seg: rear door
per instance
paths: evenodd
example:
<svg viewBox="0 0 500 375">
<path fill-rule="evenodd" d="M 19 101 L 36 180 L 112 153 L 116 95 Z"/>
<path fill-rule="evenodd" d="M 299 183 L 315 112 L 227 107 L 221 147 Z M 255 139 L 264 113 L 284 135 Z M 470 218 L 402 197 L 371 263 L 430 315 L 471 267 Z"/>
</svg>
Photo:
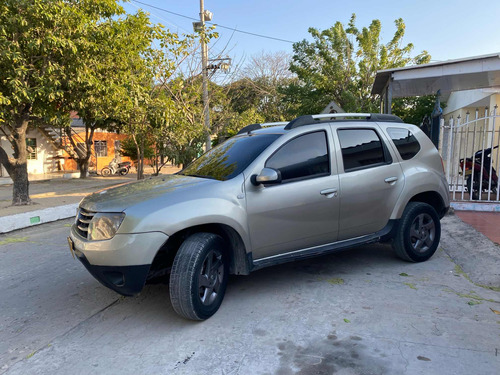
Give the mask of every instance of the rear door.
<svg viewBox="0 0 500 375">
<path fill-rule="evenodd" d="M 331 126 L 337 146 L 337 157 L 339 161 L 340 203 L 339 240 L 352 238 L 377 232 L 387 225 L 396 202 L 404 187 L 404 177 L 402 169 L 393 154 L 393 150 L 387 146 L 377 125 L 364 125 L 352 126 Z"/>
</svg>

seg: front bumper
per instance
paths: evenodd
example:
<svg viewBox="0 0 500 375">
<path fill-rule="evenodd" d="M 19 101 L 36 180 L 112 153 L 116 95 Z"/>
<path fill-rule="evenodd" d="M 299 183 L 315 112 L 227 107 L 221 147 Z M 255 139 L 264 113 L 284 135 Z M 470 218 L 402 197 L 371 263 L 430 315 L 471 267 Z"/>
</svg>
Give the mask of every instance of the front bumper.
<svg viewBox="0 0 500 375">
<path fill-rule="evenodd" d="M 134 234 L 116 234 L 112 239 L 100 241 L 89 241 L 81 237 L 75 230 L 73 225 L 69 239 L 70 246 L 74 254 L 97 280 L 107 287 L 123 295 L 129 296 L 137 294 L 142 290 L 152 263 L 157 252 L 167 240 L 168 236 L 160 232 L 154 232 Z"/>
<path fill-rule="evenodd" d="M 70 237 L 74 244 L 75 250 L 83 253 L 88 260 L 90 264 L 104 266 L 127 266 L 151 264 L 157 252 L 168 239 L 167 235 L 161 232 L 152 232 L 132 234 L 117 234 L 112 238 L 108 240 L 94 241 L 89 241 L 81 237 L 76 231 L 74 224 L 71 228 Z"/>
<path fill-rule="evenodd" d="M 140 293 L 145 284 L 151 265 L 123 266 L 99 266 L 91 265 L 85 256 L 81 252 L 75 251 L 75 254 L 92 276 L 97 279 L 100 283 L 122 295 L 127 296 L 133 296 Z"/>
</svg>

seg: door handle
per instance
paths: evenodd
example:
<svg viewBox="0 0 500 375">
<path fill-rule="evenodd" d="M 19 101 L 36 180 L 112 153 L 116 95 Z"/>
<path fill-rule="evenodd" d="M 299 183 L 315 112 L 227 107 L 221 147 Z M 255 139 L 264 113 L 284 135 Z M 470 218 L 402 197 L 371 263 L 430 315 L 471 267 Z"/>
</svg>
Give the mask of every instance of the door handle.
<svg viewBox="0 0 500 375">
<path fill-rule="evenodd" d="M 384 181 L 389 184 L 396 182 L 398 179 L 398 177 L 389 177 L 384 180 Z"/>
<path fill-rule="evenodd" d="M 325 196 L 329 198 L 333 197 L 337 197 L 338 193 L 338 189 L 336 188 L 329 188 L 331 189 L 327 189 L 320 191 L 320 194 Z"/>
</svg>

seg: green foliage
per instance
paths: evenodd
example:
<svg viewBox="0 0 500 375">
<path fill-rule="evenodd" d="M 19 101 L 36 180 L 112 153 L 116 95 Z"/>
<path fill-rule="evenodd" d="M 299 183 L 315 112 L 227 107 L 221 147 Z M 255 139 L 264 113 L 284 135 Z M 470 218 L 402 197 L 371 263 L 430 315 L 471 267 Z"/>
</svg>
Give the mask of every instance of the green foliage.
<svg viewBox="0 0 500 375">
<path fill-rule="evenodd" d="M 331 28 L 321 31 L 314 28 L 308 29 L 314 41 L 304 40 L 293 45 L 294 53 L 290 67 L 291 71 L 297 75 L 298 80 L 284 89 L 285 99 L 293 109 L 291 112 L 296 115 L 310 113 L 319 113 L 332 99 L 348 112 L 378 112 L 379 108 L 378 98 L 370 93 L 377 70 L 401 67 L 411 64 L 420 64 L 430 61 L 430 55 L 425 51 L 414 57 L 409 56 L 414 48 L 412 44 L 403 45 L 402 40 L 404 35 L 405 25 L 402 19 L 395 20 L 396 31 L 393 37 L 387 44 L 383 44 L 380 39 L 381 25 L 380 20 L 373 20 L 370 25 L 359 30 L 355 24 L 355 15 L 353 14 L 346 28 L 342 23 L 337 22 Z"/>
<path fill-rule="evenodd" d="M 93 64 L 87 65 L 86 54 L 96 53 L 99 49 L 96 35 L 102 27 L 100 23 L 104 19 L 123 13 L 123 9 L 113 0 L 75 1 L 51 0 L 4 0 L 0 10 L 0 78 L 0 96 L 1 100 L 0 111 L 0 120 L 7 125 L 21 108 L 28 107 L 30 116 L 43 119 L 49 119 L 60 114 L 60 104 L 70 87 L 69 78 L 75 79 L 71 74 L 78 68 L 89 71 L 96 68 Z M 94 48 L 87 48 L 89 44 Z"/>
<path fill-rule="evenodd" d="M 402 98 L 394 98 L 392 102 L 392 113 L 400 117 L 404 122 L 420 126 L 425 115 L 426 116 L 430 116 L 433 111 L 436 100 L 436 95 L 430 95 L 426 96 Z M 447 103 L 441 102 L 441 108 L 445 108 Z"/>
<path fill-rule="evenodd" d="M 14 204 L 29 204 L 25 138 L 28 125 L 36 125 L 42 122 L 60 123 L 69 122 L 69 112 L 66 106 L 68 95 L 74 99 L 74 87 L 81 84 L 79 72 L 99 70 L 99 66 L 92 64 L 95 60 L 86 59 L 101 50 L 99 35 L 103 35 L 102 30 L 109 21 L 118 15 L 123 14 L 123 9 L 113 0 L 5 0 L 0 3 L 0 121 L 3 133 L 10 142 L 14 150 L 13 157 L 8 157 L 4 149 L 0 147 L 0 160 L 14 181 Z"/>
<path fill-rule="evenodd" d="M 228 94 L 232 110 L 238 114 L 255 112 L 266 122 L 285 121 L 288 117 L 288 102 L 283 100 L 284 95 L 283 90 L 296 80 L 293 74 L 289 69 L 291 57 L 288 53 L 283 52 L 267 53 L 262 52 L 251 57 L 249 62 L 243 69 L 240 79 L 228 85 Z"/>
<path fill-rule="evenodd" d="M 148 17 L 140 16 L 134 22 L 135 28 L 127 27 L 128 31 L 134 34 L 134 38 L 139 38 L 131 45 L 138 45 L 139 54 L 132 53 L 133 58 L 130 63 L 131 69 L 125 70 L 124 75 L 126 82 L 123 86 L 124 94 L 120 96 L 120 100 L 115 109 L 117 123 L 121 124 L 124 131 L 129 134 L 139 152 L 138 159 L 138 179 L 142 179 L 143 169 L 143 160 L 146 155 L 148 143 L 152 143 L 156 158 L 167 142 L 165 138 L 166 133 L 173 120 L 179 117 L 178 112 L 182 107 L 176 107 L 174 101 L 166 88 L 170 85 L 179 66 L 189 53 L 189 47 L 194 44 L 194 35 L 180 36 L 165 29 L 161 26 L 150 27 Z M 133 38 L 124 38 L 123 44 L 134 42 Z M 152 48 L 151 43 L 154 38 L 157 48 Z M 124 55 L 125 60 L 130 58 Z"/>
<path fill-rule="evenodd" d="M 136 145 L 131 136 L 121 141 L 121 147 L 120 151 L 123 156 L 129 157 L 136 162 L 139 158 Z M 149 140 L 150 141 L 145 143 L 144 152 L 144 158 L 149 159 L 154 158 L 155 154 L 153 142 Z"/>
</svg>

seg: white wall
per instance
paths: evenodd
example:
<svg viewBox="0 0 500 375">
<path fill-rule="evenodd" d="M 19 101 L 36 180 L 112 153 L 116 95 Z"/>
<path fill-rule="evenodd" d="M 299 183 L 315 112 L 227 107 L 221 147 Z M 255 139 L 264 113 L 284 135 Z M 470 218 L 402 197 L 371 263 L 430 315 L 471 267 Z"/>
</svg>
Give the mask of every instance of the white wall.
<svg viewBox="0 0 500 375">
<path fill-rule="evenodd" d="M 28 160 L 28 174 L 43 174 L 57 171 L 57 161 L 51 157 L 58 155 L 58 151 L 46 137 L 36 129 L 30 130 L 29 129 L 26 138 L 35 138 L 37 145 L 37 160 Z M 6 151 L 9 156 L 12 156 L 13 151 L 11 145 L 3 135 L 0 139 L 2 148 Z M 1 177 L 8 177 L 7 171 L 1 165 Z"/>
</svg>

